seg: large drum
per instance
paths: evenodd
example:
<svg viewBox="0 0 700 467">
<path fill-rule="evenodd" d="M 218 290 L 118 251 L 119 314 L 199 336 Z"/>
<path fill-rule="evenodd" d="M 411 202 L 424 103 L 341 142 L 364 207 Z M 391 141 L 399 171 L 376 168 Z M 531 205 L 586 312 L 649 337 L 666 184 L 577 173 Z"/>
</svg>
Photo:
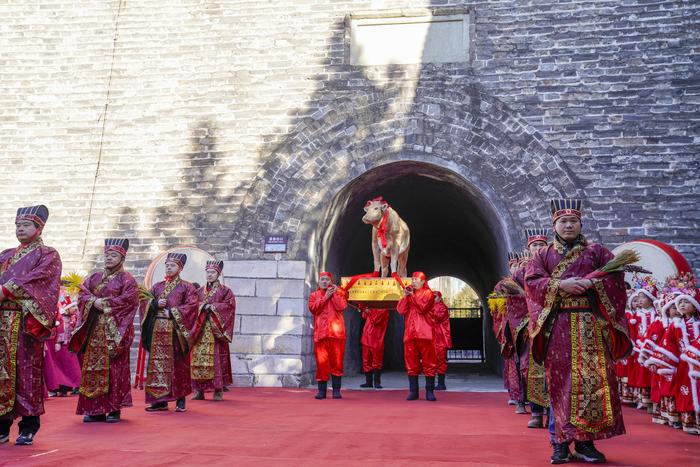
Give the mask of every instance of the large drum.
<svg viewBox="0 0 700 467">
<path fill-rule="evenodd" d="M 187 261 L 180 275 L 181 278 L 192 283 L 198 283 L 200 286 L 206 284 L 206 274 L 205 270 L 206 262 L 214 259 L 210 254 L 192 245 L 183 245 L 168 250 L 158 255 L 150 264 L 146 272 L 144 280 L 144 286 L 150 290 L 153 284 L 164 280 L 165 272 L 165 261 L 168 253 L 183 253 L 187 255 Z"/>
<path fill-rule="evenodd" d="M 641 259 L 636 265 L 652 272 L 653 277 L 659 282 L 665 282 L 668 277 L 681 273 L 690 272 L 691 270 L 690 266 L 686 259 L 673 247 L 665 243 L 656 240 L 646 239 L 641 239 L 625 243 L 615 248 L 612 252 L 616 254 L 626 249 L 631 249 L 635 251 L 639 254 Z M 628 283 L 632 283 L 632 274 L 626 273 L 625 279 Z"/>
</svg>

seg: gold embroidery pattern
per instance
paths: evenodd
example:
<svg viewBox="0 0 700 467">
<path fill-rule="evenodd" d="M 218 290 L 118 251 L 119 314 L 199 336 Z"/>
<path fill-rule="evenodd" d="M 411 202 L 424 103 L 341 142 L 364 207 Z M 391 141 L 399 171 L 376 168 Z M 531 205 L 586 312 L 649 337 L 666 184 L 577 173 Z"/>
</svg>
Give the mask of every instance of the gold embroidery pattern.
<svg viewBox="0 0 700 467">
<path fill-rule="evenodd" d="M 191 368 L 191 376 L 193 380 L 200 381 L 208 381 L 213 379 L 215 375 L 215 340 L 210 319 L 207 317 L 199 338 L 192 351 Z"/>
<path fill-rule="evenodd" d="M 44 245 L 42 238 L 38 238 L 24 248 L 17 248 L 11 257 L 3 264 L 0 270 L 0 274 L 4 273 L 12 266 L 25 256 L 34 250 Z"/>
<path fill-rule="evenodd" d="M 172 340 L 173 324 L 171 320 L 163 319 L 156 319 L 154 324 L 153 335 L 149 357 L 145 391 L 156 399 L 163 397 L 170 394 L 172 381 L 174 360 L 174 352 Z"/>
<path fill-rule="evenodd" d="M 168 319 L 155 319 L 151 343 L 151 350 L 149 357 L 145 390 L 148 394 L 157 399 L 165 396 L 171 393 L 174 362 L 173 333 L 173 322 Z M 166 299 L 169 295 L 182 280 L 178 277 L 169 282 L 156 300 Z M 150 310 L 150 302 L 148 307 Z"/>
<path fill-rule="evenodd" d="M 531 331 L 531 337 L 534 338 L 541 331 L 542 327 L 549 317 L 552 310 L 556 306 L 558 301 L 561 297 L 559 290 L 560 278 L 569 266 L 573 264 L 580 256 L 584 248 L 580 243 L 573 247 L 564 258 L 560 261 L 552 272 L 545 297 L 545 301 L 542 309 L 538 317 L 535 327 Z"/>
<path fill-rule="evenodd" d="M 571 323 L 572 381 L 571 407 L 570 422 L 576 427 L 587 432 L 596 433 L 614 424 L 609 383 L 607 376 L 607 371 L 602 331 L 602 324 L 596 319 L 592 313 L 570 313 Z"/>
<path fill-rule="evenodd" d="M 537 364 L 534 359 L 531 348 L 529 355 L 527 390 L 527 396 L 528 400 L 544 407 L 549 407 L 549 395 L 546 389 L 546 379 L 544 365 Z"/>
<path fill-rule="evenodd" d="M 107 351 L 108 345 L 106 318 L 105 314 L 99 314 L 97 318 L 97 322 L 89 338 L 87 347 L 84 356 L 81 371 L 81 376 L 80 393 L 89 398 L 96 398 L 104 395 L 109 392 L 109 376 L 110 366 L 109 355 Z"/>
<path fill-rule="evenodd" d="M 629 337 L 629 333 L 627 329 L 626 329 L 617 322 L 616 310 L 606 292 L 604 284 L 599 280 L 594 280 L 594 286 L 598 296 L 602 305 L 605 309 L 609 319 L 610 319 L 610 324 L 625 335 Z"/>
<path fill-rule="evenodd" d="M 21 318 L 20 312 L 12 310 L 4 310 L 0 309 L 0 416 L 5 415 L 13 410 L 16 396 L 16 369 L 17 361 L 16 359 L 19 335 L 19 330 Z"/>
</svg>

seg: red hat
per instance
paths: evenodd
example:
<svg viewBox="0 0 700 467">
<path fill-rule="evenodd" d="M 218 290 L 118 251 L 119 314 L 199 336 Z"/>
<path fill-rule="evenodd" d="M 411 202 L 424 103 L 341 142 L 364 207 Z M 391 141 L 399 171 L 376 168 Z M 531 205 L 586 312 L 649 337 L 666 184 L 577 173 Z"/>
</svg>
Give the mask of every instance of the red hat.
<svg viewBox="0 0 700 467">
<path fill-rule="evenodd" d="M 220 275 L 222 271 L 224 263 L 220 260 L 207 260 L 205 267 L 205 271 L 211 269 L 217 271 Z"/>
<path fill-rule="evenodd" d="M 548 229 L 544 228 L 539 228 L 537 229 L 525 229 L 527 240 L 527 246 L 529 247 L 532 243 L 537 241 L 541 241 L 548 244 Z"/>
<path fill-rule="evenodd" d="M 696 308 L 696 312 L 700 313 L 700 290 L 696 288 L 691 289 L 683 289 L 680 294 L 675 297 L 675 302 L 677 307 L 680 300 L 688 300 Z"/>
<path fill-rule="evenodd" d="M 325 276 L 329 277 L 332 282 L 333 278 L 333 275 L 329 272 L 325 271 L 323 271 L 319 273 L 319 279 L 324 276 Z"/>
<path fill-rule="evenodd" d="M 109 238 L 105 239 L 104 246 L 104 252 L 115 251 L 125 257 L 129 248 L 129 240 L 125 238 Z"/>
<path fill-rule="evenodd" d="M 419 271 L 417 271 L 412 274 L 412 278 L 420 279 L 424 281 L 428 280 L 427 279 L 426 276 L 423 272 Z"/>
<path fill-rule="evenodd" d="M 439 291 L 434 291 L 434 294 L 439 297 L 442 298 L 442 293 Z"/>
<path fill-rule="evenodd" d="M 581 219 L 582 215 L 581 207 L 583 202 L 579 199 L 554 199 L 550 200 L 550 206 L 552 217 L 552 222 L 556 222 L 557 218 L 567 215 L 573 215 Z"/>
</svg>

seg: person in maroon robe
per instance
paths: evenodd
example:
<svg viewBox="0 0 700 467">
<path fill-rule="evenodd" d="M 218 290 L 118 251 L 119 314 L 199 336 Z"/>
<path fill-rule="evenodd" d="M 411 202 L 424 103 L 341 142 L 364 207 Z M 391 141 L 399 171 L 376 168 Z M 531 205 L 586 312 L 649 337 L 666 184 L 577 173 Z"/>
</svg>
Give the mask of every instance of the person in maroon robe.
<svg viewBox="0 0 700 467">
<path fill-rule="evenodd" d="M 181 279 L 179 275 L 187 261 L 187 256 L 182 253 L 168 253 L 165 263 L 165 280 L 152 286 L 150 291 L 154 298 L 148 301 L 142 309 L 141 334 L 143 348 L 148 352 L 148 360 L 146 370 L 145 398 L 148 412 L 167 411 L 169 401 L 176 401 L 176 412 L 184 412 L 186 408 L 185 402 L 192 389 L 190 373 L 189 354 L 192 341 L 192 334 L 197 315 L 198 303 L 197 291 L 192 284 Z"/>
<path fill-rule="evenodd" d="M 545 375 L 544 367 L 533 360 L 531 342 L 528 330 L 529 317 L 526 317 L 523 331 L 521 335 L 521 341 L 517 343 L 518 351 L 520 358 L 520 368 L 525 390 L 525 398 L 529 402 L 531 413 L 531 418 L 528 422 L 528 428 L 544 428 L 544 410 L 549 404 L 549 397 L 546 390 Z M 544 228 L 536 229 L 526 229 L 525 233 L 527 240 L 527 253 L 524 257 L 520 268 L 516 273 L 516 281 L 524 287 L 524 277 L 533 255 L 542 248 L 548 247 L 548 229 Z"/>
<path fill-rule="evenodd" d="M 365 322 L 362 332 L 361 339 L 363 372 L 365 373 L 366 381 L 359 387 L 382 389 L 381 380 L 381 373 L 383 366 L 384 342 L 390 316 L 388 309 L 372 308 L 366 307 L 361 310 L 361 315 Z"/>
<path fill-rule="evenodd" d="M 60 302 L 57 307 L 55 319 L 55 326 L 52 330 L 49 339 L 45 342 L 44 361 L 44 380 L 50 396 L 66 396 L 68 392 L 80 387 L 81 371 L 77 356 L 69 352 L 68 344 L 74 327 L 71 323 L 72 317 L 70 309 L 62 308 Z"/>
<path fill-rule="evenodd" d="M 40 427 L 40 415 L 44 413 L 44 390 L 43 381 L 44 341 L 48 338 L 55 323 L 54 319 L 60 291 L 61 260 L 57 250 L 43 245 L 41 235 L 49 213 L 44 205 L 18 209 L 15 222 L 17 239 L 21 243 L 18 247 L 5 250 L 0 254 L 0 443 L 8 442 L 10 429 L 14 419 L 20 417 L 19 436 L 16 441 L 16 445 L 31 445 Z"/>
<path fill-rule="evenodd" d="M 614 257 L 603 245 L 589 243 L 581 233 L 581 200 L 564 199 L 551 201 L 553 225 L 556 235 L 553 243 L 535 254 L 526 273 L 526 292 L 530 314 L 530 332 L 535 360 L 544 363 L 556 433 L 552 463 L 564 463 L 570 460 L 569 443 L 575 442 L 574 457 L 588 462 L 605 462 L 605 456 L 595 448 L 593 441 L 625 434 L 614 361 L 629 355 L 632 349 L 625 317 L 626 293 L 622 273 L 614 273 L 592 279 L 585 277 L 600 268 Z"/>
<path fill-rule="evenodd" d="M 192 386 L 194 393 L 192 400 L 203 400 L 205 391 L 214 391 L 214 400 L 218 401 L 222 400 L 223 390 L 226 383 L 225 373 L 230 369 L 230 364 L 226 365 L 225 359 L 229 356 L 227 350 L 233 337 L 236 302 L 234 294 L 231 289 L 219 281 L 219 277 L 223 269 L 223 261 L 211 260 L 206 263 L 207 284 L 198 290 L 199 307 L 193 339 L 194 343 L 191 354 L 191 372 Z"/>
<path fill-rule="evenodd" d="M 130 349 L 134 336 L 134 317 L 139 307 L 139 295 L 138 286 L 132 275 L 123 269 L 123 263 L 129 247 L 129 239 L 105 239 L 104 253 L 105 269 L 91 274 L 82 284 L 78 299 L 79 321 L 69 345 L 70 350 L 78 354 L 81 365 L 80 391 L 76 413 L 83 416 L 83 422 L 101 422 L 114 423 L 119 422 L 122 408 L 133 406 L 130 388 Z"/>
</svg>

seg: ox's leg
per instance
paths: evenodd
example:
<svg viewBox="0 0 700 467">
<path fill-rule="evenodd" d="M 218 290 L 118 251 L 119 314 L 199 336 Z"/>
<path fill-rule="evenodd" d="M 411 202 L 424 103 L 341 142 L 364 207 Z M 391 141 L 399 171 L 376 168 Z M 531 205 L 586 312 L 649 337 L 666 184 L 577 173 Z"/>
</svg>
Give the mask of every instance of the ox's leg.
<svg viewBox="0 0 700 467">
<path fill-rule="evenodd" d="M 390 265 L 390 258 L 384 255 L 381 255 L 381 277 L 389 277 L 390 271 L 389 269 Z"/>
<path fill-rule="evenodd" d="M 398 273 L 400 277 L 408 277 L 407 268 L 408 250 L 405 251 L 399 255 L 398 262 Z"/>
<path fill-rule="evenodd" d="M 374 271 L 378 273 L 381 269 L 381 253 L 376 233 L 376 228 L 373 228 L 372 237 L 372 244 L 371 242 L 372 247 L 374 266 Z"/>
</svg>

